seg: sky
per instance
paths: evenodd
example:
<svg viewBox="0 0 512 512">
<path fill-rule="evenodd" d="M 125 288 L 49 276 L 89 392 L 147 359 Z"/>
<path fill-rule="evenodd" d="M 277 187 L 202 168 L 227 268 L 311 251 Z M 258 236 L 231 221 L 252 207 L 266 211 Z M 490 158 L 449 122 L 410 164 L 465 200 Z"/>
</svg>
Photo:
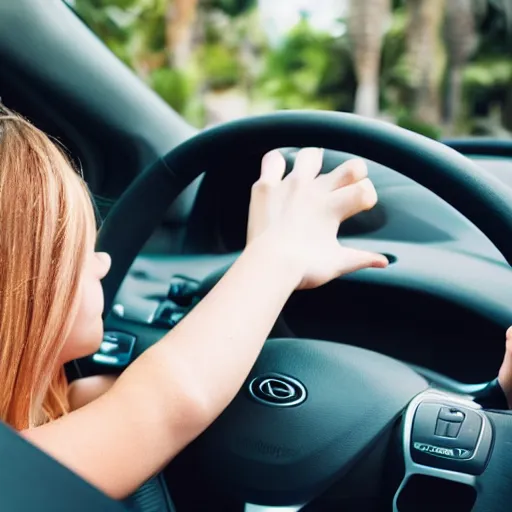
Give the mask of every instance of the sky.
<svg viewBox="0 0 512 512">
<path fill-rule="evenodd" d="M 310 23 L 316 28 L 335 34 L 340 34 L 340 24 L 335 20 L 345 15 L 348 5 L 348 0 L 258 0 L 259 7 L 263 24 L 270 40 L 275 43 L 299 21 L 301 11 L 308 13 Z"/>
</svg>

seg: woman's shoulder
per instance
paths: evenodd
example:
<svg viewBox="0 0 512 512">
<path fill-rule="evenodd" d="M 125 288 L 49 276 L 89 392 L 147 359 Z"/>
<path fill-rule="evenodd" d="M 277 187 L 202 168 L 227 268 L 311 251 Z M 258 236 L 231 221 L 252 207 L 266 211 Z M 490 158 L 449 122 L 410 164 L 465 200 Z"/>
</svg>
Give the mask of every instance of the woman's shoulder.
<svg viewBox="0 0 512 512">
<path fill-rule="evenodd" d="M 84 406 L 98 398 L 111 388 L 117 377 L 110 375 L 96 375 L 75 380 L 69 385 L 68 396 L 71 410 L 75 410 Z"/>
</svg>

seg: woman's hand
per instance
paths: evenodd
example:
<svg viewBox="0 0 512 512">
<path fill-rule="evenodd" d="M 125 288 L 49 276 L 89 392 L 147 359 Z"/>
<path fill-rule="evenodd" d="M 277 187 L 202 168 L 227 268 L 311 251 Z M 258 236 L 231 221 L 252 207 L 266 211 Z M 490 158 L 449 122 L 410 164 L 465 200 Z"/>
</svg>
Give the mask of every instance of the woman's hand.
<svg viewBox="0 0 512 512">
<path fill-rule="evenodd" d="M 293 171 L 284 178 L 285 160 L 277 149 L 266 154 L 262 161 L 260 178 L 253 186 L 250 205 L 247 238 L 248 245 L 261 235 L 270 238 L 286 252 L 291 264 L 300 266 L 302 278 L 298 284 L 297 289 L 315 288 L 343 274 L 367 267 L 385 268 L 389 262 L 383 255 L 345 247 L 339 244 L 337 237 L 340 223 L 358 213 L 372 208 L 377 203 L 377 195 L 372 183 L 367 177 L 367 167 L 361 159 L 350 160 L 327 174 L 319 175 L 322 165 L 323 150 L 316 148 L 306 148 L 299 151 Z"/>
<path fill-rule="evenodd" d="M 507 398 L 508 403 L 510 408 L 512 408 L 512 326 L 507 330 L 506 337 L 506 350 L 504 358 L 502 364 L 500 368 L 498 379 L 499 383 Z"/>
</svg>

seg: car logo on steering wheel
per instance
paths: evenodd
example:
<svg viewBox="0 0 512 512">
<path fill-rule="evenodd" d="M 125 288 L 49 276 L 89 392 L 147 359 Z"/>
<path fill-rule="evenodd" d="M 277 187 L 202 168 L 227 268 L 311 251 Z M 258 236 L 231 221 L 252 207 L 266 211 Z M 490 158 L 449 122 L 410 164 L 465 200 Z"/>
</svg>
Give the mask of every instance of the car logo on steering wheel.
<svg viewBox="0 0 512 512">
<path fill-rule="evenodd" d="M 249 385 L 249 392 L 252 398 L 261 403 L 272 406 L 282 407 L 286 407 L 298 405 L 306 399 L 307 394 L 304 385 L 295 379 L 284 375 L 272 373 L 259 376 L 252 380 Z"/>
</svg>

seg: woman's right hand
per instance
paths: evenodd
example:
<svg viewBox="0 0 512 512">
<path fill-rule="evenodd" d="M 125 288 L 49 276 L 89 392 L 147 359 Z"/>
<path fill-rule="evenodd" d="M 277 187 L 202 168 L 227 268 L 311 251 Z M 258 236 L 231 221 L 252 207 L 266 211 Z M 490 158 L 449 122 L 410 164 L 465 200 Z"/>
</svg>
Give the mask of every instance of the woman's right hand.
<svg viewBox="0 0 512 512">
<path fill-rule="evenodd" d="M 286 253 L 291 265 L 298 267 L 301 278 L 296 287 L 300 289 L 317 287 L 343 274 L 367 267 L 385 268 L 389 262 L 383 255 L 341 246 L 337 238 L 340 223 L 358 213 L 372 208 L 377 203 L 377 195 L 374 186 L 368 178 L 366 165 L 359 159 L 350 160 L 327 174 L 319 175 L 322 165 L 323 150 L 316 148 L 306 148 L 299 151 L 292 172 L 285 178 L 285 160 L 277 150 L 267 153 L 262 161 L 260 178 L 253 186 L 250 205 L 247 238 L 248 245 L 259 237 L 266 237 Z"/>
</svg>

